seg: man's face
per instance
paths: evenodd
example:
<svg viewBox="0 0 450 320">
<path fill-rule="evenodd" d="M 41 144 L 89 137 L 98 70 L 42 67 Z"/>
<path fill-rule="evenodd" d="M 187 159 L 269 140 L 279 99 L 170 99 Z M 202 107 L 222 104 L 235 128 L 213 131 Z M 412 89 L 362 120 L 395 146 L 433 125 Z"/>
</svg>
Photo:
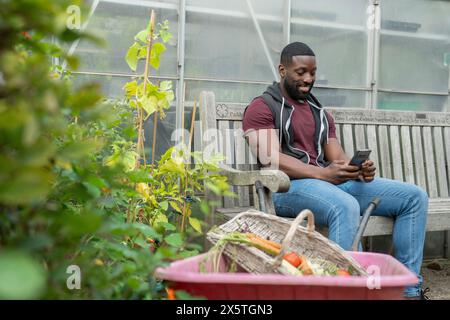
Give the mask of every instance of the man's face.
<svg viewBox="0 0 450 320">
<path fill-rule="evenodd" d="M 314 84 L 316 69 L 316 60 L 314 56 L 293 56 L 290 64 L 286 66 L 282 64 L 279 65 L 279 71 L 284 88 L 290 97 L 295 100 L 305 99 L 309 94 Z"/>
</svg>

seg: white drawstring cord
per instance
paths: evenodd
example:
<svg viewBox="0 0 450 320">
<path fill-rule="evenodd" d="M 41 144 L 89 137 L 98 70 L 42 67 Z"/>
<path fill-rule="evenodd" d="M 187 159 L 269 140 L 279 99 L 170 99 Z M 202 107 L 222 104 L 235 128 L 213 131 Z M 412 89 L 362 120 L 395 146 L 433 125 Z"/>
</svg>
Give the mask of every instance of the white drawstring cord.
<svg viewBox="0 0 450 320">
<path fill-rule="evenodd" d="M 282 140 L 283 130 L 282 132 L 283 128 L 283 120 L 282 122 L 283 116 L 283 112 L 285 100 L 283 96 L 282 99 L 282 105 L 281 109 L 280 124 L 279 141 L 280 149 L 281 147 Z"/>
</svg>

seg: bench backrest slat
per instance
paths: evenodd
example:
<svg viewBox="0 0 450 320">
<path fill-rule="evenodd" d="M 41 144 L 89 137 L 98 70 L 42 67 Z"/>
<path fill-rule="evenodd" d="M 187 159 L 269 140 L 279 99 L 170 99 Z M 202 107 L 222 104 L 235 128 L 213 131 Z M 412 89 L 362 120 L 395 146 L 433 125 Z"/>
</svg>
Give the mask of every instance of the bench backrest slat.
<svg viewBox="0 0 450 320">
<path fill-rule="evenodd" d="M 404 176 L 404 181 L 414 184 L 415 182 L 413 162 L 413 155 L 411 141 L 411 135 L 409 126 L 402 125 L 400 128 L 401 146 L 403 162 Z"/>
<path fill-rule="evenodd" d="M 439 192 L 439 196 L 444 197 L 449 197 L 448 189 L 448 185 L 447 181 L 448 181 L 446 170 L 445 152 L 444 148 L 443 135 L 442 128 L 436 127 L 433 130 L 433 139 L 435 150 L 435 155 L 436 155 L 435 159 L 437 170 L 437 180 Z"/>
<path fill-rule="evenodd" d="M 219 152 L 225 156 L 224 163 L 233 167 L 234 161 L 234 150 L 233 135 L 231 134 L 232 130 L 230 130 L 230 121 L 222 120 L 218 121 L 219 139 L 220 143 L 219 144 Z M 224 197 L 223 201 L 223 205 L 225 208 L 234 207 L 235 205 L 235 199 L 231 197 Z M 237 187 L 232 185 L 233 192 L 237 192 Z"/>
<path fill-rule="evenodd" d="M 417 126 L 412 126 L 412 142 L 413 148 L 414 166 L 416 174 L 416 184 L 423 188 L 423 189 L 427 189 L 426 182 L 425 169 L 422 144 L 422 137 L 421 128 Z"/>
<path fill-rule="evenodd" d="M 344 149 L 349 156 L 353 155 L 354 151 L 352 125 L 348 124 L 344 124 L 343 126 L 343 130 L 342 134 L 344 138 L 343 137 L 343 141 L 341 141 L 342 144 Z"/>
<path fill-rule="evenodd" d="M 393 176 L 394 179 L 403 181 L 402 157 L 401 152 L 401 147 L 399 131 L 399 126 L 389 126 L 390 144 L 390 149 L 392 162 Z"/>
<path fill-rule="evenodd" d="M 431 131 L 431 127 L 423 127 L 423 132 L 422 132 L 424 147 L 425 155 L 426 173 L 428 188 L 428 190 L 430 197 L 437 197 L 438 193 L 437 189 L 436 170 L 436 164 L 434 160 L 433 143 Z"/>
<path fill-rule="evenodd" d="M 355 130 L 354 128 L 355 134 L 355 150 L 361 149 L 365 149 L 367 148 L 366 139 L 365 126 L 363 125 L 355 125 Z"/>
<path fill-rule="evenodd" d="M 387 126 L 383 125 L 378 127 L 378 131 L 379 143 L 380 151 L 383 150 L 382 152 L 379 152 L 381 169 L 381 176 L 387 178 L 392 178 L 392 170 L 390 156 L 390 152 L 388 136 L 388 130 Z"/>
<path fill-rule="evenodd" d="M 371 158 L 375 165 L 376 169 L 376 176 L 379 177 L 380 175 L 380 164 L 378 150 L 378 144 L 377 140 L 376 126 L 374 125 L 368 125 L 366 126 L 367 130 L 367 135 L 368 147 L 371 151 L 372 150 L 370 158 Z"/>
<path fill-rule="evenodd" d="M 235 157 L 236 169 L 243 170 L 243 171 L 250 170 L 248 155 L 248 144 L 246 144 L 245 140 L 241 138 L 243 134 L 242 127 L 242 121 L 233 121 L 234 134 L 235 146 Z M 247 207 L 250 205 L 249 192 L 249 186 L 241 186 L 237 188 L 238 204 L 239 207 Z"/>
<path fill-rule="evenodd" d="M 443 139 L 444 137 L 443 145 L 445 148 L 446 159 L 447 175 L 447 185 L 449 188 L 448 192 L 450 197 L 450 127 L 446 127 L 444 128 L 443 129 Z"/>
<path fill-rule="evenodd" d="M 342 131 L 342 125 L 340 124 L 335 123 L 337 124 L 335 124 L 336 128 L 336 135 L 338 140 L 341 141 Z"/>
</svg>

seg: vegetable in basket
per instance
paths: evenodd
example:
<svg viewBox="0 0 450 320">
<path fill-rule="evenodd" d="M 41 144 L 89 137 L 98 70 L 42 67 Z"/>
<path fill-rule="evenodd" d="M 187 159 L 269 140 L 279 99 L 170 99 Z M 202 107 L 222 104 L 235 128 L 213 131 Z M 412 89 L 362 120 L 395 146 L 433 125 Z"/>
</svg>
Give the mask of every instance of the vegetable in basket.
<svg viewBox="0 0 450 320">
<path fill-rule="evenodd" d="M 339 269 L 336 265 L 331 265 L 327 268 L 322 267 L 321 265 L 308 260 L 305 256 L 293 252 L 289 252 L 284 255 L 280 268 L 281 267 L 285 273 L 292 275 L 326 275 L 347 276 L 351 275 L 349 271 L 344 269 Z M 220 258 L 221 253 L 226 243 L 231 242 L 252 246 L 272 256 L 277 256 L 281 251 L 281 244 L 263 238 L 253 233 L 231 232 L 218 241 L 211 251 L 218 253 L 217 258 Z M 219 266 L 217 262 L 215 266 Z"/>
</svg>

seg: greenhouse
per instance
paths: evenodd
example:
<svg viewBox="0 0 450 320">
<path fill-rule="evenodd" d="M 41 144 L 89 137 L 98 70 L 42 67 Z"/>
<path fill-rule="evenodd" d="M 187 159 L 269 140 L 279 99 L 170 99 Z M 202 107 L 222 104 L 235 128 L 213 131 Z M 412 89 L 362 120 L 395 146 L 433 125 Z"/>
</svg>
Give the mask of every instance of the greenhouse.
<svg viewBox="0 0 450 320">
<path fill-rule="evenodd" d="M 76 0 L 3 0 L 0 6 L 0 300 L 269 300 L 309 300 L 449 300 L 450 292 L 450 1 L 442 0 Z M 234 309 L 241 314 L 272 314 L 272 304 L 256 304 Z M 191 309 L 185 304 L 174 314 L 208 314 L 208 309 Z"/>
</svg>

